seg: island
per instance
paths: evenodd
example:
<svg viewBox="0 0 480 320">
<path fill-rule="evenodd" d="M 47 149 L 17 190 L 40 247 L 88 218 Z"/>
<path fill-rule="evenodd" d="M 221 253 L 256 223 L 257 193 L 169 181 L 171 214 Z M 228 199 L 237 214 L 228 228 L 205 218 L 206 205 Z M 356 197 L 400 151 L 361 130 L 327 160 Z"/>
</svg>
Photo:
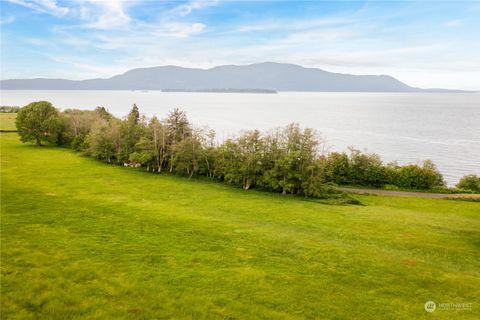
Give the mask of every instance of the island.
<svg viewBox="0 0 480 320">
<path fill-rule="evenodd" d="M 227 88 L 224 88 L 220 89 L 163 89 L 160 91 L 165 92 L 190 92 L 211 93 L 247 93 L 268 94 L 275 94 L 279 93 L 275 90 L 267 89 L 243 89 Z"/>
</svg>

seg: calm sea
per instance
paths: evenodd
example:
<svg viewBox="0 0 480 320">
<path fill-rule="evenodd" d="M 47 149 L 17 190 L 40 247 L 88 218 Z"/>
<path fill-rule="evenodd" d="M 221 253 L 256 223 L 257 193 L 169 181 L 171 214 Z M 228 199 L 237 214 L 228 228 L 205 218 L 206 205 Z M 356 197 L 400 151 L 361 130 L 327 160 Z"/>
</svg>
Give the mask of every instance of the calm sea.
<svg viewBox="0 0 480 320">
<path fill-rule="evenodd" d="M 471 173 L 480 174 L 480 94 L 424 93 L 308 93 L 286 92 L 275 94 L 195 93 L 165 93 L 154 91 L 13 91 L 1 91 L 1 105 L 24 105 L 32 101 L 47 100 L 62 109 L 69 108 L 92 109 L 98 106 L 104 106 L 115 115 L 124 116 L 135 102 L 145 115 L 163 117 L 175 107 L 185 109 L 192 123 L 199 126 L 208 126 L 216 130 L 220 140 L 228 137 L 241 130 L 257 128 L 264 130 L 294 122 L 316 129 L 326 141 L 330 150 L 344 150 L 349 146 L 377 153 L 387 162 L 396 160 L 401 164 L 418 162 L 431 158 L 437 165 L 450 185 L 455 184 L 461 176 Z"/>
</svg>

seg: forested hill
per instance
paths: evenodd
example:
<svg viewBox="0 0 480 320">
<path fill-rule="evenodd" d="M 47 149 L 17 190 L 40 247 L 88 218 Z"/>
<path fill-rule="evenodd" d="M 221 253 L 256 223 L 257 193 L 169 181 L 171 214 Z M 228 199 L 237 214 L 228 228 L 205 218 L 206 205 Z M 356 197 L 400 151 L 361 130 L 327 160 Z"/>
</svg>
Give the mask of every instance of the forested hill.
<svg viewBox="0 0 480 320">
<path fill-rule="evenodd" d="M 209 69 L 197 69 L 174 66 L 165 66 L 134 69 L 122 74 L 106 79 L 75 80 L 55 79 L 21 79 L 1 80 L 0 85 L 1 89 L 42 90 L 164 90 L 168 91 L 173 89 L 177 90 L 192 91 L 205 90 L 216 91 L 224 89 L 235 90 L 307 91 L 314 92 L 419 92 L 424 90 L 409 86 L 388 75 L 356 75 L 333 73 L 314 68 L 306 68 L 293 64 L 265 62 L 261 63 L 241 66 L 233 65 L 220 66 Z"/>
</svg>

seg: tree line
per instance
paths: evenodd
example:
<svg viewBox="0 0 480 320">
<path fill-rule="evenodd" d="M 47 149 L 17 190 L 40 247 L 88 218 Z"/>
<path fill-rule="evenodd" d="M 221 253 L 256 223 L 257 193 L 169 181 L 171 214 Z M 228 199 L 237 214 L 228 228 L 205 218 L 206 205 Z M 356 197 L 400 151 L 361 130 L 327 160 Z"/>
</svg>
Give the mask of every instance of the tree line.
<svg viewBox="0 0 480 320">
<path fill-rule="evenodd" d="M 140 114 L 138 107 L 134 105 L 128 115 L 122 119 L 115 117 L 103 107 L 97 107 L 94 111 L 71 109 L 60 112 L 48 101 L 32 102 L 19 110 L 16 122 L 21 141 L 32 141 L 39 145 L 46 143 L 67 146 L 86 155 L 108 163 L 142 168 L 150 172 L 167 172 L 188 177 L 203 176 L 248 190 L 252 188 L 269 191 L 313 197 L 323 197 L 332 191 L 332 185 L 355 185 L 373 187 L 393 186 L 412 189 L 431 189 L 445 186 L 442 175 L 431 161 L 426 161 L 421 165 L 412 164 L 401 166 L 395 163 L 384 164 L 378 155 L 351 149 L 347 152 L 322 152 L 323 141 L 312 128 L 302 128 L 295 123 L 263 133 L 258 130 L 244 131 L 234 138 L 218 142 L 214 131 L 195 127 L 189 121 L 184 111 L 175 108 L 163 120 L 155 117 L 148 119 Z"/>
<path fill-rule="evenodd" d="M 0 106 L 0 113 L 17 113 L 20 108 L 21 107 L 15 106 Z"/>
</svg>

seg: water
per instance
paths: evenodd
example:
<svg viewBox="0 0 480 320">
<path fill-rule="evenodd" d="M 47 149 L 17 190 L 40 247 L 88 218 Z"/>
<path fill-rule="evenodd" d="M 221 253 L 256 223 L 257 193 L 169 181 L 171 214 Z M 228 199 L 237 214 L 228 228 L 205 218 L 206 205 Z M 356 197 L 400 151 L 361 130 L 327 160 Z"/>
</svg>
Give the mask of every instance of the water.
<svg viewBox="0 0 480 320">
<path fill-rule="evenodd" d="M 24 105 L 32 101 L 48 100 L 60 109 L 70 108 L 91 109 L 101 105 L 117 116 L 125 116 L 133 103 L 137 103 L 142 113 L 148 116 L 155 115 L 163 117 L 176 106 L 186 110 L 191 122 L 199 126 L 208 126 L 216 130 L 219 139 L 224 139 L 243 129 L 268 129 L 294 122 L 316 129 L 326 140 L 330 150 L 344 151 L 349 146 L 378 153 L 387 162 L 396 160 L 401 164 L 419 162 L 426 159 L 432 159 L 444 175 L 449 185 L 455 184 L 462 175 L 473 173 L 480 174 L 480 94 L 424 93 L 306 93 L 288 92 L 276 94 L 194 93 L 165 93 L 154 91 L 143 92 L 119 91 L 1 91 L 1 105 Z"/>
</svg>

